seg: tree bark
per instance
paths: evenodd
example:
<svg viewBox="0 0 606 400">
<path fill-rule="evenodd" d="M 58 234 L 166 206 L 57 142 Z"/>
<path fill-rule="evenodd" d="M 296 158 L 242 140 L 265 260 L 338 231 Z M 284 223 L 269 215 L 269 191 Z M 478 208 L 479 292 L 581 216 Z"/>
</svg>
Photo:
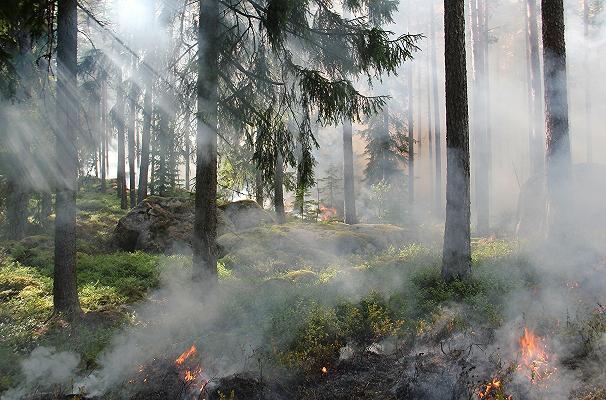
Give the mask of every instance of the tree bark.
<svg viewBox="0 0 606 400">
<path fill-rule="evenodd" d="M 464 0 L 444 0 L 445 51 L 446 107 L 447 177 L 446 197 L 447 201 L 443 252 L 442 275 L 445 279 L 465 278 L 471 275 L 470 214 L 470 197 L 469 132 L 466 63 L 465 32 L 465 7 Z"/>
<path fill-rule="evenodd" d="M 148 187 L 149 169 L 150 147 L 151 134 L 152 116 L 153 111 L 152 106 L 152 86 L 149 81 L 146 85 L 144 98 L 143 123 L 143 129 L 141 141 L 141 160 L 139 165 L 140 169 L 139 176 L 138 195 L 137 199 L 139 203 L 147 196 Z"/>
<path fill-rule="evenodd" d="M 75 97 L 77 86 L 76 74 L 77 68 L 77 0 L 63 0 L 58 2 L 57 25 L 57 97 L 60 126 L 56 136 L 56 153 L 59 176 L 56 193 L 55 245 L 54 258 L 53 301 L 55 312 L 63 313 L 72 319 L 81 313 L 78 297 L 76 275 L 76 203 L 78 158 L 76 149 L 78 112 L 77 101 Z"/>
<path fill-rule="evenodd" d="M 186 130 L 185 135 L 185 155 L 184 159 L 185 169 L 185 190 L 188 191 L 190 190 L 190 163 L 191 147 L 189 130 Z"/>
<path fill-rule="evenodd" d="M 17 176 L 14 174 L 10 174 L 7 178 L 6 220 L 7 236 L 8 240 L 21 240 L 25 235 L 27 224 L 27 207 L 29 199 L 29 193 L 23 182 L 23 176 Z M 20 165 L 16 161 L 13 165 Z"/>
<path fill-rule="evenodd" d="M 593 163 L 592 147 L 593 145 L 592 136 L 592 131 L 591 114 L 592 110 L 591 103 L 591 69 L 591 65 L 589 61 L 589 38 L 590 16 L 590 9 L 589 0 L 584 0 L 583 7 L 584 34 L 585 46 L 584 52 L 585 84 L 585 118 L 586 140 L 586 153 L 587 163 Z"/>
<path fill-rule="evenodd" d="M 214 282 L 217 278 L 217 206 L 216 202 L 217 186 L 217 157 L 218 99 L 218 71 L 217 61 L 219 53 L 219 23 L 220 15 L 219 2 L 212 0 L 201 0 L 199 11 L 199 27 L 198 38 L 199 42 L 198 59 L 197 98 L 198 106 L 196 144 L 196 175 L 195 214 L 193 244 L 193 261 L 194 279 L 203 282 Z"/>
<path fill-rule="evenodd" d="M 263 188 L 263 178 L 262 171 L 257 168 L 255 172 L 255 198 L 257 203 L 258 203 L 262 208 L 264 203 Z"/>
<path fill-rule="evenodd" d="M 433 0 L 430 2 L 431 6 L 431 52 L 432 66 L 431 70 L 432 76 L 431 78 L 433 95 L 433 105 L 435 153 L 435 170 L 434 209 L 435 215 L 439 216 L 443 215 L 442 208 L 442 172 L 441 157 L 442 153 L 441 148 L 441 124 L 438 81 L 437 61 L 436 50 L 436 38 L 435 19 L 433 5 Z"/>
<path fill-rule="evenodd" d="M 572 178 L 571 173 L 571 155 L 569 133 L 566 57 L 564 10 L 563 0 L 542 0 L 542 26 L 546 127 L 547 222 L 548 232 L 548 238 L 559 242 L 569 237 L 572 226 L 572 198 L 570 191 Z"/>
<path fill-rule="evenodd" d="M 276 150 L 275 163 L 274 186 L 274 203 L 277 220 L 278 224 L 283 224 L 285 221 L 284 192 L 283 191 L 283 159 L 279 146 Z"/>
<path fill-rule="evenodd" d="M 414 115 L 413 74 L 413 69 L 412 64 L 409 64 L 407 72 L 408 90 L 408 108 L 407 112 L 408 130 L 408 199 L 410 207 L 414 204 L 415 190 L 414 184 L 415 186 L 414 143 Z"/>
<path fill-rule="evenodd" d="M 107 133 L 108 129 L 107 116 L 107 85 L 104 80 L 101 84 L 101 94 L 100 98 L 101 104 L 100 106 L 101 110 L 101 155 L 100 159 L 101 175 L 101 182 L 100 189 L 102 193 L 105 193 L 107 189 L 106 188 L 107 171 L 106 167 L 107 145 Z"/>
<path fill-rule="evenodd" d="M 352 141 L 353 129 L 351 121 L 344 121 L 343 130 L 343 173 L 344 195 L 344 222 L 349 225 L 357 223 L 356 207 L 355 202 L 355 187 L 354 176 L 353 153 L 353 145 Z"/>
<path fill-rule="evenodd" d="M 128 154 L 129 176 L 129 193 L 130 207 L 133 208 L 136 206 L 137 194 L 136 190 L 135 162 L 136 155 L 135 154 L 135 139 L 136 117 L 137 113 L 136 109 L 137 101 L 137 89 L 134 82 L 131 81 L 130 85 L 129 104 L 128 136 Z"/>
<path fill-rule="evenodd" d="M 118 82 L 117 97 L 115 108 L 116 114 L 117 139 L 118 145 L 117 184 L 118 196 L 121 200 L 121 209 L 128 209 L 128 204 L 126 190 L 125 163 L 125 99 L 124 82 Z"/>
</svg>

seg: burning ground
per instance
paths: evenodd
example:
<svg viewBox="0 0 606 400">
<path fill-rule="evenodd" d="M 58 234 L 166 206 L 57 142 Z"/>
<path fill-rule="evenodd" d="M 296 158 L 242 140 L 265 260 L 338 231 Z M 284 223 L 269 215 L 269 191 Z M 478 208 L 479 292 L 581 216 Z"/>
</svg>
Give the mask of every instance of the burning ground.
<svg viewBox="0 0 606 400">
<path fill-rule="evenodd" d="M 584 249 L 580 258 L 504 239 L 480 239 L 473 241 L 474 278 L 470 281 L 443 282 L 439 274 L 440 254 L 432 232 L 406 233 L 398 247 L 387 239 L 389 227 L 362 227 L 359 235 L 344 231 L 340 224 L 315 224 L 307 233 L 302 224 L 291 223 L 278 227 L 264 227 L 223 238 L 222 243 L 238 243 L 221 258 L 220 285 L 213 293 L 202 293 L 189 282 L 190 266 L 187 257 L 121 253 L 87 254 L 84 246 L 80 258 L 80 291 L 87 317 L 77 325 L 49 318 L 52 303 L 42 237 L 8 247 L 0 268 L 1 316 L 0 368 L 3 399 L 29 398 L 236 399 L 586 399 L 606 399 L 604 357 L 606 314 L 604 294 L 606 259 L 599 251 Z M 372 243 L 353 255 L 339 247 L 355 241 Z M 296 255 L 297 242 L 306 248 Z"/>
</svg>

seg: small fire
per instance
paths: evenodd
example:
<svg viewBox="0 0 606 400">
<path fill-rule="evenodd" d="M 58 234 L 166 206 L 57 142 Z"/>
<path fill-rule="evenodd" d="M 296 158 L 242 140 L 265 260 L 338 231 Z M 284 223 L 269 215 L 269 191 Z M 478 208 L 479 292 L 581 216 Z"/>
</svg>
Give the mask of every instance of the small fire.
<svg viewBox="0 0 606 400">
<path fill-rule="evenodd" d="M 192 345 L 189 349 L 181 354 L 175 361 L 175 365 L 180 368 L 179 376 L 187 385 L 192 396 L 191 399 L 198 398 L 197 394 L 201 393 L 209 382 L 204 376 L 203 369 L 196 360 L 197 350 L 196 345 Z"/>
<path fill-rule="evenodd" d="M 333 218 L 337 216 L 337 209 L 333 207 L 334 208 L 329 208 L 323 205 L 320 205 L 319 208 L 320 213 L 320 217 L 322 221 L 329 221 Z"/>
<path fill-rule="evenodd" d="M 550 366 L 549 363 L 550 360 L 543 339 L 535 334 L 527 328 L 524 328 L 524 334 L 520 337 L 519 342 L 521 353 L 521 361 L 517 368 L 533 383 L 538 383 L 548 378 L 556 372 L 556 368 Z"/>
<path fill-rule="evenodd" d="M 324 376 L 328 374 L 328 371 L 327 366 L 326 368 L 325 366 L 321 368 L 322 375 L 324 375 Z"/>
<path fill-rule="evenodd" d="M 497 378 L 493 378 L 490 382 L 483 384 L 480 388 L 478 395 L 480 399 L 499 399 L 512 400 L 512 396 L 508 396 L 503 393 L 502 381 Z"/>
<path fill-rule="evenodd" d="M 176 359 L 175 364 L 178 366 L 182 365 L 189 357 L 196 354 L 197 350 L 195 345 L 192 345 L 190 349 L 184 352 Z"/>
</svg>

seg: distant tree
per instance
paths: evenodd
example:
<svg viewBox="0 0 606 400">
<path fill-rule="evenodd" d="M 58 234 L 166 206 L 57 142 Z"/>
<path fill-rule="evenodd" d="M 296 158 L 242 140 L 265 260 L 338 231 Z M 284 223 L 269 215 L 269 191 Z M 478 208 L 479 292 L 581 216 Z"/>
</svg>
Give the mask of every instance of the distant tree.
<svg viewBox="0 0 606 400">
<path fill-rule="evenodd" d="M 477 213 L 477 224 L 476 228 L 479 233 L 487 233 L 490 226 L 490 180 L 491 160 L 488 99 L 488 37 L 486 0 L 471 0 L 471 13 L 473 68 L 473 85 L 474 107 L 472 129 L 474 138 L 475 160 L 475 206 Z"/>
<path fill-rule="evenodd" d="M 360 132 L 361 136 L 366 140 L 366 144 L 364 153 L 367 158 L 367 162 L 364 172 L 365 180 L 369 186 L 382 181 L 392 184 L 404 182 L 404 172 L 403 168 L 408 152 L 408 140 L 403 122 L 395 116 L 390 114 L 386 106 L 382 113 L 372 116 L 368 122 L 368 128 Z"/>
<path fill-rule="evenodd" d="M 57 164 L 59 176 L 57 181 L 56 200 L 55 241 L 53 291 L 53 301 L 55 312 L 63 313 L 70 318 L 74 318 L 81 313 L 78 296 L 76 278 L 76 202 L 78 161 L 76 148 L 78 124 L 78 104 L 76 99 L 77 45 L 78 26 L 77 21 L 77 0 L 63 0 L 58 3 L 57 14 L 57 96 L 59 127 L 56 133 L 56 150 Z"/>
<path fill-rule="evenodd" d="M 153 85 L 151 76 L 147 72 L 144 76 L 145 91 L 143 103 L 143 125 L 141 141 L 141 151 L 139 169 L 139 180 L 137 201 L 140 203 L 147 195 L 148 189 L 150 153 L 150 147 L 152 131 L 152 122 L 153 112 L 152 95 Z"/>
<path fill-rule="evenodd" d="M 570 190 L 572 180 L 569 129 L 565 33 L 563 0 L 542 0 L 542 29 L 545 99 L 546 129 L 546 166 L 547 188 L 547 219 L 548 237 L 559 242 L 569 237 L 572 227 L 572 197 Z"/>
<path fill-rule="evenodd" d="M 447 177 L 446 196 L 446 214 L 443 250 L 442 275 L 445 279 L 460 278 L 467 278 L 471 273 L 470 212 L 470 169 L 468 108 L 465 33 L 465 0 L 444 0 L 446 104 Z"/>
<path fill-rule="evenodd" d="M 354 176 L 353 153 L 353 129 L 351 121 L 345 121 L 343 125 L 343 147 L 344 161 L 343 165 L 344 211 L 344 222 L 347 224 L 357 224 L 355 185 Z"/>
<path fill-rule="evenodd" d="M 117 154 L 118 158 L 117 167 L 117 195 L 121 202 L 121 209 L 127 209 L 128 205 L 126 181 L 126 161 L 125 136 L 126 130 L 125 121 L 126 81 L 122 81 L 120 76 L 117 82 L 116 102 L 112 110 L 112 114 L 117 138 Z"/>
<path fill-rule="evenodd" d="M 542 175 L 544 171 L 544 165 L 545 161 L 544 152 L 544 130 L 543 93 L 540 52 L 540 40 L 538 30 L 538 13 L 536 0 L 525 0 L 526 8 L 525 18 L 526 24 L 526 36 L 529 97 L 529 107 L 530 129 L 529 141 L 530 163 L 531 174 L 536 175 Z"/>
<path fill-rule="evenodd" d="M 442 212 L 442 155 L 441 146 L 442 142 L 441 135 L 441 114 L 439 98 L 439 94 L 438 69 L 436 51 L 436 38 L 437 34 L 435 26 L 434 4 L 434 0 L 430 0 L 430 20 L 431 38 L 430 42 L 431 62 L 431 83 L 433 103 L 433 129 L 435 148 L 435 172 L 433 208 L 435 214 L 441 216 Z"/>
</svg>

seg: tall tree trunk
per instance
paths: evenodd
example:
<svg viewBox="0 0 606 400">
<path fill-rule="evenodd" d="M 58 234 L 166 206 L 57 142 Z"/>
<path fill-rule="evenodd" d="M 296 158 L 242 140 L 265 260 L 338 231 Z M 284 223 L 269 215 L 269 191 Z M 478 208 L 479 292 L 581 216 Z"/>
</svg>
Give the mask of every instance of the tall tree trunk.
<svg viewBox="0 0 606 400">
<path fill-rule="evenodd" d="M 569 237 L 572 226 L 572 198 L 570 193 L 571 183 L 571 155 L 569 133 L 566 57 L 564 12 L 563 0 L 542 0 L 542 29 L 545 97 L 546 129 L 546 165 L 547 187 L 547 212 L 548 238 L 555 239 L 559 242 Z"/>
<path fill-rule="evenodd" d="M 118 150 L 117 179 L 117 184 L 118 196 L 121 200 L 121 209 L 128 209 L 128 204 L 126 190 L 125 163 L 125 97 L 124 82 L 119 82 L 117 90 L 117 98 L 115 107 L 116 111 L 116 118 Z"/>
<path fill-rule="evenodd" d="M 431 49 L 432 67 L 431 71 L 432 75 L 431 79 L 433 95 L 433 104 L 435 152 L 435 173 L 434 206 L 435 215 L 439 216 L 443 215 L 442 208 L 442 172 L 441 157 L 442 153 L 441 148 L 441 123 L 439 97 L 438 69 L 436 51 L 436 35 L 434 9 L 433 0 L 431 0 Z"/>
<path fill-rule="evenodd" d="M 474 100 L 473 104 L 474 108 L 472 129 L 474 136 L 475 148 L 475 208 L 477 212 L 477 223 L 476 230 L 483 235 L 489 231 L 490 209 L 490 188 L 489 184 L 490 162 L 490 155 L 488 133 L 488 111 L 487 107 L 488 101 L 486 67 L 487 63 L 486 44 L 486 3 L 482 0 L 471 0 L 471 18 L 473 41 L 473 71 L 474 83 L 473 88 Z"/>
<path fill-rule="evenodd" d="M 144 99 L 143 119 L 143 129 L 141 141 L 141 161 L 139 165 L 140 169 L 139 176 L 138 195 L 137 199 L 139 203 L 147 196 L 149 171 L 150 147 L 153 108 L 152 107 L 152 84 L 148 81 L 146 84 Z"/>
<path fill-rule="evenodd" d="M 42 225 L 46 228 L 48 226 L 49 222 L 50 215 L 52 214 L 52 197 L 51 193 L 47 191 L 43 191 L 41 194 L 41 221 Z"/>
<path fill-rule="evenodd" d="M 274 203 L 277 220 L 279 224 L 283 224 L 285 221 L 285 209 L 284 204 L 283 181 L 283 159 L 279 146 L 276 149 L 275 163 L 274 186 Z"/>
<path fill-rule="evenodd" d="M 408 108 L 407 113 L 408 135 L 408 193 L 409 197 L 408 200 L 411 207 L 414 203 L 415 190 L 414 183 L 415 185 L 414 152 L 414 115 L 413 74 L 413 69 L 412 64 L 409 64 L 407 72 L 408 90 Z"/>
<path fill-rule="evenodd" d="M 77 134 L 78 109 L 75 97 L 77 86 L 76 74 L 77 68 L 77 0 L 63 0 L 58 2 L 57 25 L 57 97 L 60 125 L 56 135 L 56 154 L 59 177 L 57 181 L 56 200 L 55 239 L 53 293 L 53 301 L 55 312 L 63 313 L 71 319 L 81 313 L 78 296 L 76 277 L 76 202 L 78 159 L 76 146 Z"/>
<path fill-rule="evenodd" d="M 216 202 L 217 186 L 217 139 L 218 117 L 218 69 L 217 62 L 219 51 L 219 21 L 220 15 L 219 2 L 212 0 L 201 0 L 199 11 L 199 36 L 197 94 L 198 105 L 196 147 L 196 177 L 195 214 L 193 244 L 193 260 L 194 278 L 200 281 L 215 281 L 217 277 L 217 206 Z"/>
<path fill-rule="evenodd" d="M 189 131 L 187 130 L 186 129 L 185 136 L 185 155 L 184 159 L 185 169 L 185 190 L 188 191 L 190 190 L 190 161 L 191 147 Z"/>
<path fill-rule="evenodd" d="M 432 107 L 431 96 L 432 92 L 431 83 L 431 61 L 429 48 L 428 47 L 427 58 L 426 90 L 427 92 L 427 133 L 428 137 L 427 139 L 429 162 L 428 168 L 429 180 L 429 211 L 433 212 L 434 189 L 434 167 L 433 148 L 434 150 L 433 139 L 432 114 Z M 433 19 L 433 12 L 431 15 Z"/>
<path fill-rule="evenodd" d="M 446 105 L 446 123 L 447 161 L 446 214 L 443 253 L 442 276 L 447 279 L 468 277 L 471 273 L 470 216 L 470 171 L 468 105 L 467 92 L 466 57 L 465 38 L 465 7 L 464 0 L 444 0 L 445 53 Z"/>
<path fill-rule="evenodd" d="M 27 208 L 30 196 L 28 191 L 24 184 L 22 174 L 15 174 L 13 173 L 8 175 L 7 184 L 6 217 L 7 238 L 10 240 L 21 240 L 25 235 L 27 224 Z M 13 165 L 21 165 L 17 160 Z"/>
<path fill-rule="evenodd" d="M 590 16 L 590 9 L 589 0 L 584 0 L 583 7 L 584 34 L 585 46 L 584 52 L 585 84 L 585 119 L 586 141 L 586 153 L 587 163 L 592 163 L 593 159 L 592 152 L 593 141 L 592 140 L 592 131 L 591 114 L 592 110 L 591 103 L 591 69 L 591 65 L 589 61 L 589 38 Z"/>
<path fill-rule="evenodd" d="M 348 120 L 344 122 L 343 129 L 343 172 L 344 194 L 344 222 L 347 224 L 356 224 L 357 220 L 355 200 L 355 187 L 354 176 L 353 153 L 353 145 L 352 141 L 353 129 L 351 121 Z"/>
<path fill-rule="evenodd" d="M 101 82 L 101 95 L 100 99 L 101 103 L 101 156 L 100 160 L 101 174 L 101 184 L 100 188 L 102 193 L 105 193 L 107 189 L 106 188 L 107 171 L 106 164 L 107 148 L 106 150 L 107 144 L 108 127 L 107 118 L 107 85 L 105 81 Z"/>
<path fill-rule="evenodd" d="M 255 172 L 255 199 L 258 204 L 259 204 L 262 208 L 264 203 L 263 188 L 263 176 L 261 170 L 257 169 Z"/>
<path fill-rule="evenodd" d="M 545 166 L 544 146 L 543 142 L 544 132 L 543 91 L 541 80 L 541 66 L 539 46 L 538 16 L 536 0 L 526 0 L 527 26 L 527 46 L 528 56 L 530 64 L 529 69 L 529 82 L 531 101 L 531 111 L 530 150 L 530 163 L 532 175 L 543 175 Z"/>
<path fill-rule="evenodd" d="M 135 139 L 136 117 L 137 113 L 136 109 L 137 99 L 137 89 L 134 82 L 131 81 L 130 85 L 129 104 L 128 136 L 128 154 L 129 176 L 129 191 L 130 207 L 132 208 L 136 206 L 136 200 L 137 194 L 135 186 L 136 186 L 135 165 Z"/>
</svg>

